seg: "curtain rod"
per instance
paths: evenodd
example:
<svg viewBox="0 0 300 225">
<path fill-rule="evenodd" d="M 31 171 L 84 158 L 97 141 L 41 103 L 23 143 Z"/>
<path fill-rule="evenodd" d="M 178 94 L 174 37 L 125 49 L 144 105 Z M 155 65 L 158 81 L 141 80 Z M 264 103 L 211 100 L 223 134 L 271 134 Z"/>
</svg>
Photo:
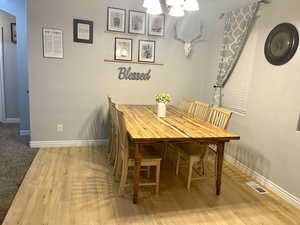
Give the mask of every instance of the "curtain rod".
<svg viewBox="0 0 300 225">
<path fill-rule="evenodd" d="M 265 4 L 269 4 L 272 2 L 269 0 L 262 0 L 258 1 L 259 5 L 261 3 Z M 219 18 L 220 20 L 223 19 L 226 13 L 224 12 L 225 13 L 221 13 Z"/>
</svg>

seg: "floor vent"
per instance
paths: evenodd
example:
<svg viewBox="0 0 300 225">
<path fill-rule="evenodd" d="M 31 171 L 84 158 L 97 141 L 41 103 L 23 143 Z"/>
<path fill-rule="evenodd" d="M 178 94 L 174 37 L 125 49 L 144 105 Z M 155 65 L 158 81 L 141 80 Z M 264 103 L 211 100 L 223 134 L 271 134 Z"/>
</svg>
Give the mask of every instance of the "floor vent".
<svg viewBox="0 0 300 225">
<path fill-rule="evenodd" d="M 260 194 L 268 194 L 269 192 L 262 187 L 256 183 L 252 181 L 253 182 L 247 182 L 246 184 L 252 188 L 253 189 Z"/>
</svg>

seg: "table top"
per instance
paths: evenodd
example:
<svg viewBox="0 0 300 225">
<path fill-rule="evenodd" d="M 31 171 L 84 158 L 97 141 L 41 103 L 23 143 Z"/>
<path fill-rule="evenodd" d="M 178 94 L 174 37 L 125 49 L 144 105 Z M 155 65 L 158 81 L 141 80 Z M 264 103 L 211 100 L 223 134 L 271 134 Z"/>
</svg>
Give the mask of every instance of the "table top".
<svg viewBox="0 0 300 225">
<path fill-rule="evenodd" d="M 205 142 L 209 143 L 228 142 L 231 140 L 240 140 L 239 136 L 199 119 L 194 118 L 184 113 L 174 106 L 167 106 L 167 114 L 166 118 L 159 118 L 156 113 L 157 107 L 154 105 L 118 105 L 119 110 L 123 111 L 124 113 L 127 130 L 132 142 L 137 143 L 168 141 L 181 142 Z"/>
</svg>

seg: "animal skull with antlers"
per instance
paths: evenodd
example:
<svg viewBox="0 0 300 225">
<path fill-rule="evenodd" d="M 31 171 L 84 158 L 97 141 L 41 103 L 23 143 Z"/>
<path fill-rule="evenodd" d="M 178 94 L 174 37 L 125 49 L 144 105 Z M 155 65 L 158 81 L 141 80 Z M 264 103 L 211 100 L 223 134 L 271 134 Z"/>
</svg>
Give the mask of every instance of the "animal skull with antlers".
<svg viewBox="0 0 300 225">
<path fill-rule="evenodd" d="M 196 35 L 196 37 L 191 40 L 184 40 L 178 37 L 177 30 L 177 25 L 176 23 L 174 27 L 175 33 L 175 40 L 179 41 L 184 44 L 184 48 L 185 56 L 188 57 L 190 56 L 192 50 L 193 44 L 194 43 L 197 41 L 203 41 L 204 33 L 204 28 L 202 23 L 200 26 L 200 31 L 198 35 Z"/>
</svg>

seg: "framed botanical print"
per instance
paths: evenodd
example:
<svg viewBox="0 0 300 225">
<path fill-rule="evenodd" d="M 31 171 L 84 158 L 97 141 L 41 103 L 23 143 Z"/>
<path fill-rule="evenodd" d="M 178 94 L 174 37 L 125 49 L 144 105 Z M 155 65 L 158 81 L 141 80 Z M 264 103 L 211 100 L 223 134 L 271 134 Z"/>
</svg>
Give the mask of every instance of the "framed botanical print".
<svg viewBox="0 0 300 225">
<path fill-rule="evenodd" d="M 115 60 L 132 61 L 132 39 L 124 38 L 117 38 L 116 36 L 115 41 L 115 52 L 114 56 Z"/>
<path fill-rule="evenodd" d="M 128 32 L 134 34 L 145 34 L 146 32 L 146 14 L 145 12 L 141 12 L 132 10 L 129 10 L 129 25 Z"/>
<path fill-rule="evenodd" d="M 126 16 L 126 10 L 117 8 L 108 7 L 107 12 L 107 31 L 120 32 L 125 32 Z"/>
<path fill-rule="evenodd" d="M 16 27 L 16 23 L 11 23 L 11 40 L 13 43 L 17 43 L 17 34 Z"/>
<path fill-rule="evenodd" d="M 155 61 L 155 41 L 149 40 L 140 40 L 139 42 L 139 46 L 138 61 L 141 62 L 147 62 L 154 63 Z"/>
<path fill-rule="evenodd" d="M 149 35 L 156 36 L 164 36 L 165 30 L 165 16 L 163 15 L 149 15 L 148 33 Z"/>
<path fill-rule="evenodd" d="M 73 22 L 73 36 L 74 42 L 87 43 L 92 44 L 93 42 L 93 21 L 83 20 L 78 19 L 74 19 Z"/>
</svg>

